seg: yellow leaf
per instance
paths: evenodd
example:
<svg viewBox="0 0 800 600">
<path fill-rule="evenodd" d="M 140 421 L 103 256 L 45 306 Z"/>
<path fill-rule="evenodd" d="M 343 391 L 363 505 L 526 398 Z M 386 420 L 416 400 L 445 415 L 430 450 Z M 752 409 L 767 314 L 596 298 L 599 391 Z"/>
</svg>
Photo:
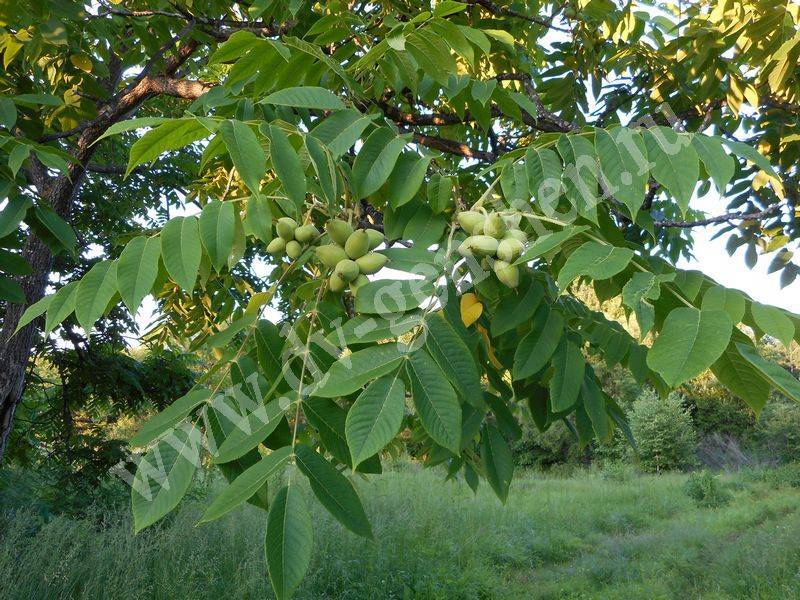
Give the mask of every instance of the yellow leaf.
<svg viewBox="0 0 800 600">
<path fill-rule="evenodd" d="M 262 291 L 252 295 L 250 300 L 245 310 L 245 315 L 250 315 L 257 314 L 261 307 L 269 301 L 272 295 L 269 291 Z"/>
<path fill-rule="evenodd" d="M 475 326 L 480 333 L 481 333 L 484 340 L 489 358 L 494 367 L 498 369 L 502 369 L 503 367 L 502 363 L 500 363 L 493 350 L 487 330 L 479 324 Z"/>
<path fill-rule="evenodd" d="M 88 73 L 92 72 L 92 62 L 89 56 L 85 54 L 74 54 L 69 57 L 70 61 L 75 67 Z"/>
<path fill-rule="evenodd" d="M 460 300 L 460 307 L 461 317 L 464 324 L 467 327 L 471 326 L 482 315 L 483 306 L 480 302 L 475 294 L 470 292 L 463 295 Z"/>
</svg>

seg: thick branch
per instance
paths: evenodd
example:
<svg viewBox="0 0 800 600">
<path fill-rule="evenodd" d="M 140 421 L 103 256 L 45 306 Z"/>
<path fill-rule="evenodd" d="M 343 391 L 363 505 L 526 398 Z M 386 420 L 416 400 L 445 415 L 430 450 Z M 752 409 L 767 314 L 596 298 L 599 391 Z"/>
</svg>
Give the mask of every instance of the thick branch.
<svg viewBox="0 0 800 600">
<path fill-rule="evenodd" d="M 467 158 L 475 159 L 488 162 L 493 162 L 496 158 L 493 153 L 475 149 L 463 143 L 437 136 L 432 136 L 414 132 L 413 137 L 414 142 L 418 143 L 427 147 Z"/>
</svg>

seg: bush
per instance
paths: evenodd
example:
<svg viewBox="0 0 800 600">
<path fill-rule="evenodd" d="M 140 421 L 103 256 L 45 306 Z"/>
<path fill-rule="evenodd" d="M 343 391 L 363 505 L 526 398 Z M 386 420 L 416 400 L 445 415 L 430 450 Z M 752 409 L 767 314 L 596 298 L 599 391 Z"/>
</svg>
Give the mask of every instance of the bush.
<svg viewBox="0 0 800 600">
<path fill-rule="evenodd" d="M 766 457 L 781 463 L 787 463 L 800 461 L 800 405 L 784 399 L 775 398 L 767 403 L 756 425 L 754 439 L 759 449 Z"/>
<path fill-rule="evenodd" d="M 786 487 L 795 488 L 800 488 L 800 464 L 795 463 L 780 466 L 772 469 L 767 469 L 763 471 L 763 478 L 767 483 L 776 488 Z"/>
<path fill-rule="evenodd" d="M 706 471 L 700 471 L 690 475 L 684 486 L 684 490 L 687 495 L 694 500 L 698 506 L 712 508 L 724 506 L 728 504 L 733 498 L 732 494 L 722 487 L 717 477 Z"/>
<path fill-rule="evenodd" d="M 559 420 L 544 432 L 540 432 L 536 427 L 530 424 L 530 420 L 526 420 L 523 426 L 523 436 L 513 444 L 512 449 L 515 463 L 520 466 L 534 467 L 545 470 L 557 465 L 577 465 L 581 463 L 585 455 L 573 433 Z"/>
<path fill-rule="evenodd" d="M 634 403 L 629 418 L 630 427 L 637 445 L 638 462 L 643 471 L 656 472 L 687 469 L 696 463 L 697 436 L 689 414 L 682 405 L 681 397 L 675 393 L 662 400 L 653 390 L 644 390 Z"/>
</svg>

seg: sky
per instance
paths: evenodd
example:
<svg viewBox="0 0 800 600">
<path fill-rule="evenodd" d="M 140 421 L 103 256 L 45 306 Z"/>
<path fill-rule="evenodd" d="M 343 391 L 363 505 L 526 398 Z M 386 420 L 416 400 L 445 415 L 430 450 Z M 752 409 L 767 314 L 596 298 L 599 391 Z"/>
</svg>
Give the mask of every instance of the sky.
<svg viewBox="0 0 800 600">
<path fill-rule="evenodd" d="M 760 256 L 756 265 L 752 270 L 747 267 L 744 260 L 745 248 L 741 247 L 730 257 L 725 248 L 729 233 L 715 240 L 711 240 L 714 234 L 719 231 L 720 226 L 695 227 L 693 233 L 695 241 L 694 248 L 695 260 L 680 260 L 676 266 L 686 269 L 698 269 L 724 286 L 740 290 L 759 302 L 774 305 L 796 313 L 800 313 L 800 277 L 784 289 L 780 288 L 780 273 L 768 273 L 767 269 L 775 253 Z M 727 213 L 726 203 L 716 193 L 712 192 L 702 198 L 692 199 L 692 207 L 703 211 L 710 216 Z M 800 255 L 800 244 L 795 243 L 788 248 Z"/>
</svg>

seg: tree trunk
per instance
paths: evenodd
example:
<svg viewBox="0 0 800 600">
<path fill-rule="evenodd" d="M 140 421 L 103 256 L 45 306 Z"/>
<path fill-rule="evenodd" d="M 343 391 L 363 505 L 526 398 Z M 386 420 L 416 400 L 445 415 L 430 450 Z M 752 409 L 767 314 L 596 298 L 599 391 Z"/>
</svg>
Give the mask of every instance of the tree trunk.
<svg viewBox="0 0 800 600">
<path fill-rule="evenodd" d="M 198 46 L 198 41 L 191 39 L 177 49 L 174 56 L 167 60 L 161 76 L 151 76 L 144 70 L 137 80 L 108 103 L 100 106 L 98 118 L 86 124 L 77 140 L 73 154 L 75 161 L 70 167 L 68 175 L 61 175 L 56 178 L 48 177 L 43 166 L 32 158 L 28 174 L 29 183 L 37 188 L 40 197 L 45 199 L 57 214 L 68 223 L 72 205 L 85 175 L 85 169 L 96 149 L 95 142 L 112 124 L 132 116 L 146 100 L 160 94 L 189 99 L 196 99 L 210 88 L 208 84 L 180 79 L 171 79 L 177 70 L 192 54 Z M 0 335 L 0 465 L 2 463 L 13 423 L 14 412 L 21 399 L 25 384 L 25 371 L 30 357 L 35 335 L 40 319 L 36 319 L 13 336 L 19 320 L 25 309 L 43 297 L 53 265 L 53 256 L 43 242 L 30 233 L 22 254 L 34 272 L 18 280 L 26 295 L 26 305 L 9 303 Z M 119 77 L 119 73 L 110 87 L 112 91 Z"/>
</svg>

